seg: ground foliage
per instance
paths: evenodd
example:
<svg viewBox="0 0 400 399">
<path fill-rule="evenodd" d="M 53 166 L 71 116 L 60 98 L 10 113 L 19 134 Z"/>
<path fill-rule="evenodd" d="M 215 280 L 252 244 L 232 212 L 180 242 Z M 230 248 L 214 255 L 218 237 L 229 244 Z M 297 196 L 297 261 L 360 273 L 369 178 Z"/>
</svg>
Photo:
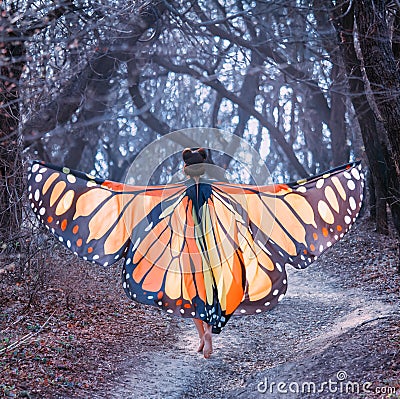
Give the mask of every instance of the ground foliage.
<svg viewBox="0 0 400 399">
<path fill-rule="evenodd" d="M 24 250 L 31 248 L 30 271 L 23 273 L 13 265 L 14 261 L 3 252 L 0 265 L 1 276 L 0 289 L 0 364 L 1 370 L 0 397 L 65 398 L 105 397 L 102 392 L 111 392 L 123 372 L 128 372 L 125 360 L 139 358 L 144 354 L 150 354 L 164 345 L 169 347 L 179 338 L 176 320 L 157 310 L 131 302 L 125 297 L 120 282 L 120 265 L 104 269 L 79 260 L 65 251 L 59 244 L 41 233 L 25 237 Z M 372 223 L 365 216 L 351 232 L 322 258 L 315 267 L 323 268 L 323 272 L 346 289 L 355 287 L 364 291 L 372 298 L 376 298 L 395 305 L 400 297 L 399 252 L 399 241 L 393 236 L 384 236 L 374 232 Z M 344 345 L 355 342 L 362 343 L 363 350 L 380 351 L 386 355 L 385 364 L 377 368 L 361 360 L 358 372 L 376 382 L 384 382 L 400 389 L 400 328 L 395 318 L 388 318 L 379 323 L 379 331 L 370 324 L 363 325 L 353 333 L 360 337 L 355 341 L 344 334 L 340 338 Z M 254 369 L 250 359 L 245 368 L 249 373 L 267 369 L 269 364 L 254 364 Z M 223 388 L 224 375 L 215 376 Z M 244 323 L 252 323 L 253 318 L 243 318 Z M 196 348 L 186 348 L 190 352 Z M 235 328 L 235 321 L 230 328 Z"/>
</svg>

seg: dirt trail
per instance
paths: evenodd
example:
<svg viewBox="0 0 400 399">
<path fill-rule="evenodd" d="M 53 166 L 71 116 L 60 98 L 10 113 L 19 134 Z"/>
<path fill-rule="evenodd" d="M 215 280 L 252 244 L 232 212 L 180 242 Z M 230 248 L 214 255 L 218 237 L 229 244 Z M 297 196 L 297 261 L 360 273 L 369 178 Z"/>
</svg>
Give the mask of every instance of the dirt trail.
<svg viewBox="0 0 400 399">
<path fill-rule="evenodd" d="M 214 352 L 211 359 L 207 360 L 195 352 L 198 342 L 196 332 L 191 320 L 171 319 L 170 329 L 165 334 L 175 334 L 176 342 L 163 347 L 161 343 L 152 351 L 127 360 L 119 371 L 120 378 L 109 391 L 97 398 L 208 398 L 301 397 L 290 391 L 279 396 L 276 386 L 270 386 L 271 382 L 292 382 L 291 390 L 296 392 L 296 385 L 308 380 L 319 384 L 330 379 L 340 382 L 357 381 L 361 382 L 370 381 L 373 371 L 385 364 L 388 356 L 377 347 L 375 352 L 370 350 L 366 344 L 368 339 L 384 333 L 382 327 L 387 321 L 397 318 L 399 307 L 388 303 L 365 290 L 342 288 L 337 280 L 326 276 L 317 263 L 305 271 L 289 270 L 288 291 L 285 299 L 273 311 L 254 316 L 233 318 L 219 336 L 214 336 Z M 340 398 L 342 392 L 330 393 L 325 385 L 324 391 L 310 396 L 317 398 L 324 397 Z M 343 397 L 355 397 L 345 393 Z M 368 330 L 368 335 L 364 334 L 363 329 Z"/>
</svg>

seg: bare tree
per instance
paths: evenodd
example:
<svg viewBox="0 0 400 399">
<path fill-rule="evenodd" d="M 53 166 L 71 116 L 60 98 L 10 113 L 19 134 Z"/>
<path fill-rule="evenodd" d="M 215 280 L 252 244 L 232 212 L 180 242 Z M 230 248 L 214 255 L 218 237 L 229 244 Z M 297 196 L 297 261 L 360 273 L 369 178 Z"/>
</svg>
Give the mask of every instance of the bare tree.
<svg viewBox="0 0 400 399">
<path fill-rule="evenodd" d="M 229 5 L 219 0 L 172 1 L 158 0 L 132 5 L 113 0 L 103 3 L 79 3 L 72 0 L 50 4 L 39 9 L 34 3 L 14 0 L 14 17 L 7 18 L 8 36 L 17 35 L 18 40 L 8 38 L 4 43 L 15 43 L 13 64 L 6 57 L 2 65 L 2 75 L 14 80 L 15 86 L 3 79 L 3 93 L 8 93 L 2 109 L 9 117 L 7 133 L 2 127 L 1 146 L 19 154 L 24 146 L 36 157 L 52 162 L 95 172 L 105 177 L 122 181 L 126 169 L 145 146 L 159 136 L 181 128 L 210 126 L 229 131 L 252 143 L 268 165 L 274 178 L 283 180 L 294 179 L 322 171 L 360 155 L 362 151 L 356 131 L 361 130 L 377 196 L 377 219 L 384 220 L 387 200 L 396 218 L 398 198 L 395 157 L 397 132 L 387 132 L 392 123 L 391 110 L 384 100 L 387 90 L 377 90 L 391 83 L 372 75 L 365 66 L 375 61 L 366 49 L 378 45 L 363 31 L 362 17 L 366 27 L 372 20 L 365 3 L 352 7 L 352 2 L 279 0 L 265 2 L 239 1 Z M 385 9 L 386 13 L 378 28 L 386 41 L 382 54 L 392 51 L 390 65 L 394 81 L 399 53 L 394 34 L 399 20 L 397 6 L 388 4 Z M 159 168 L 159 178 L 164 182 L 180 168 L 179 159 L 167 160 L 168 168 Z M 238 165 L 222 154 L 214 153 L 212 161 L 235 172 Z M 182 138 L 181 143 L 186 146 L 202 146 L 202 138 Z M 17 167 L 1 172 L 10 180 Z M 10 194 L 4 191 L 2 209 L 7 206 Z M 18 138 L 18 128 L 22 138 L 11 143 L 8 138 Z M 393 86 L 390 96 L 395 99 L 397 87 Z M 9 68 L 18 65 L 19 75 Z M 353 125 L 355 118 L 360 123 L 356 130 Z M 372 96 L 369 88 L 377 92 Z"/>
<path fill-rule="evenodd" d="M 17 1 L 12 1 L 8 3 L 0 3 L 0 10 L 2 17 L 0 25 L 0 69 L 1 73 L 0 88 L 0 239 L 7 241 L 16 235 L 20 226 L 23 188 L 22 177 L 22 145 L 19 133 L 19 126 L 21 118 L 20 102 L 21 78 L 27 66 L 26 51 L 26 43 L 36 34 L 47 28 L 51 23 L 59 18 L 68 11 L 68 6 L 64 4 L 54 5 L 41 10 L 35 15 L 28 13 L 24 5 Z"/>
<path fill-rule="evenodd" d="M 400 232 L 400 170 L 399 166 L 400 154 L 400 146 L 399 123 L 396 117 L 400 109 L 400 76 L 392 44 L 392 32 L 389 26 L 390 15 L 398 16 L 400 9 L 396 4 L 390 4 L 390 8 L 385 1 L 362 1 L 354 3 L 346 1 L 338 5 L 336 9 L 335 25 L 340 36 L 342 52 L 348 78 L 352 102 L 362 131 L 366 153 L 370 167 L 373 181 L 372 186 L 376 195 L 376 213 L 377 227 L 380 232 L 387 232 L 386 202 L 389 204 L 396 229 Z"/>
</svg>

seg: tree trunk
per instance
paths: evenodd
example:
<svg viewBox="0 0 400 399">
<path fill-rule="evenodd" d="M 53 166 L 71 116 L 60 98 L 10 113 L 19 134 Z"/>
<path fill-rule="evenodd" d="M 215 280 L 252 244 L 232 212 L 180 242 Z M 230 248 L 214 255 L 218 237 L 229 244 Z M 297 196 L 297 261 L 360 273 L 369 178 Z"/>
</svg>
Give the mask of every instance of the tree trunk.
<svg viewBox="0 0 400 399">
<path fill-rule="evenodd" d="M 313 12 L 315 16 L 322 45 L 329 54 L 332 65 L 331 74 L 332 86 L 330 90 L 331 103 L 329 116 L 326 120 L 322 119 L 328 126 L 331 134 L 332 166 L 336 166 L 348 162 L 350 154 L 350 148 L 347 142 L 347 135 L 345 114 L 346 112 L 346 96 L 341 93 L 343 86 L 346 82 L 346 75 L 342 61 L 341 53 L 336 44 L 336 40 L 335 30 L 332 26 L 330 16 L 331 3 L 324 0 L 314 0 L 313 4 L 315 8 Z"/>
<path fill-rule="evenodd" d="M 366 93 L 367 91 L 362 70 L 361 63 L 358 59 L 355 47 L 354 38 L 354 7 L 348 8 L 349 4 L 345 3 L 341 12 L 339 18 L 335 20 L 335 25 L 340 38 L 340 45 L 348 79 L 350 92 L 350 98 L 354 108 L 360 127 L 368 161 L 375 185 L 376 194 L 376 209 L 379 209 L 379 220 L 377 220 L 377 230 L 385 231 L 380 224 L 380 220 L 387 220 L 385 200 L 389 203 L 396 226 L 400 232 L 400 225 L 395 221 L 399 219 L 400 209 L 394 188 L 398 187 L 398 177 L 393 159 L 387 150 L 388 143 L 385 130 L 377 118 L 369 103 Z M 375 197 L 375 192 L 370 195 Z"/>
<path fill-rule="evenodd" d="M 395 225 L 400 234 L 400 75 L 392 49 L 390 33 L 386 18 L 385 0 L 360 0 L 355 3 L 354 11 L 359 35 L 359 40 L 366 74 L 368 78 L 378 113 L 377 118 L 381 120 L 386 132 L 389 144 L 389 156 L 392 160 L 394 167 L 390 169 L 389 183 L 390 204 Z"/>
<path fill-rule="evenodd" d="M 9 22 L 9 19 L 3 16 L 1 24 L 0 43 L 0 60 L 1 66 L 0 71 L 1 75 L 0 86 L 0 241 L 6 241 L 17 234 L 21 222 L 22 208 L 22 191 L 23 193 L 21 146 L 18 130 L 20 113 L 19 104 L 19 81 L 23 70 L 25 49 L 23 41 L 19 34 Z"/>
<path fill-rule="evenodd" d="M 245 77 L 244 77 L 240 92 L 240 98 L 253 107 L 255 106 L 255 99 L 258 92 L 260 75 L 263 62 L 263 60 L 259 54 L 252 50 L 251 56 L 251 60 Z M 250 114 L 245 110 L 239 107 L 238 112 L 239 121 L 235 128 L 234 135 L 242 138 L 244 134 L 247 124 L 250 118 Z M 228 169 L 232 158 L 230 154 L 233 154 L 237 148 L 237 141 L 233 140 L 226 149 L 226 153 L 222 158 L 222 163 L 225 169 Z"/>
<path fill-rule="evenodd" d="M 343 77 L 344 73 L 343 68 L 338 62 L 339 56 L 336 51 L 330 56 L 335 59 L 331 74 L 333 82 L 333 89 L 331 92 L 331 116 L 329 125 L 331 132 L 332 162 L 333 166 L 341 165 L 349 161 L 350 149 L 347 143 L 346 124 L 345 117 L 346 109 L 345 96 L 339 92 L 339 88 L 343 83 Z"/>
<path fill-rule="evenodd" d="M 388 227 L 387 208 L 386 210 L 387 205 L 385 197 L 385 192 L 383 187 L 371 172 L 368 175 L 369 202 L 370 210 L 370 215 L 371 219 L 375 222 L 377 232 L 383 234 L 388 234 Z"/>
</svg>

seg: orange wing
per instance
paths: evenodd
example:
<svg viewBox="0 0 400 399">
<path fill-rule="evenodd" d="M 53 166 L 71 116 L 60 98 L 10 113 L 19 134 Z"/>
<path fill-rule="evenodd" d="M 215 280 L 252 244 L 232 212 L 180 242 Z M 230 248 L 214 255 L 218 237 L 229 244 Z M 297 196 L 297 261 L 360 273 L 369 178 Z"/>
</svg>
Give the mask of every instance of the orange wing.
<svg viewBox="0 0 400 399">
<path fill-rule="evenodd" d="M 246 267 L 246 288 L 243 300 L 237 311 L 240 315 L 256 313 L 272 308 L 282 299 L 286 291 L 287 283 L 285 267 L 291 265 L 300 269 L 308 266 L 344 235 L 355 221 L 362 205 L 364 181 L 359 162 L 337 168 L 318 176 L 291 184 L 260 187 L 219 183 L 213 183 L 213 191 L 223 197 L 242 218 L 245 223 L 238 223 L 239 229 L 238 246 L 242 250 Z"/>
<path fill-rule="evenodd" d="M 103 265 L 111 264 L 121 257 L 126 258 L 123 270 L 123 285 L 128 296 L 139 302 L 158 306 L 184 317 L 195 317 L 207 321 L 218 329 L 224 326 L 241 301 L 244 293 L 244 260 L 234 241 L 225 239 L 226 231 L 215 229 L 215 223 L 222 218 L 225 224 L 232 215 L 228 212 L 221 210 L 221 206 L 211 201 L 211 185 L 201 184 L 200 189 L 190 181 L 181 184 L 151 187 L 132 187 L 88 176 L 80 172 L 41 163 L 34 162 L 30 171 L 28 191 L 33 211 L 41 222 L 66 246 L 84 259 Z M 230 234 L 237 235 L 236 226 L 233 222 Z"/>
<path fill-rule="evenodd" d="M 259 313 L 276 305 L 286 292 L 287 282 L 285 267 L 289 264 L 299 268 L 306 267 L 347 232 L 357 216 L 361 206 L 363 179 L 358 163 L 349 164 L 310 179 L 290 184 L 260 187 L 247 185 L 238 185 L 202 180 L 196 184 L 192 179 L 180 184 L 151 187 L 132 187 L 99 179 L 78 172 L 34 162 L 29 179 L 29 194 L 35 214 L 66 246 L 85 259 L 105 265 L 110 264 L 123 255 L 126 259 L 123 271 L 123 286 L 128 296 L 140 302 L 157 306 L 184 317 L 196 317 L 214 326 L 213 331 L 218 333 L 235 311 L 241 314 Z"/>
<path fill-rule="evenodd" d="M 182 184 L 150 187 L 132 187 L 102 179 L 66 168 L 61 168 L 34 161 L 29 170 L 28 183 L 29 197 L 33 211 L 41 222 L 66 246 L 72 251 L 84 259 L 106 266 L 112 264 L 126 253 L 132 231 L 139 225 L 145 223 L 146 216 L 151 209 L 158 205 L 161 201 L 184 192 L 186 186 Z"/>
</svg>

